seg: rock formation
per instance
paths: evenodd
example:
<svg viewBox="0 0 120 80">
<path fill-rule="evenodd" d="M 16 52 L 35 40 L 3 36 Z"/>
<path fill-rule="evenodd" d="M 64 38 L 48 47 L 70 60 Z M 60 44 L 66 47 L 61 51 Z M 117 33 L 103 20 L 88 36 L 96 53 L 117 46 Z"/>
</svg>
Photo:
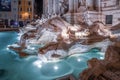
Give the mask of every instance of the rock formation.
<svg viewBox="0 0 120 80">
<path fill-rule="evenodd" d="M 107 49 L 105 56 L 105 59 L 103 60 L 99 60 L 95 58 L 88 61 L 88 68 L 81 73 L 80 76 L 80 80 L 120 80 L 120 42 L 118 42 L 114 43 L 115 44 L 109 46 Z"/>
<path fill-rule="evenodd" d="M 111 36 L 111 32 L 101 23 L 99 22 L 95 22 L 93 25 L 89 26 L 85 24 L 76 25 L 72 25 L 67 22 L 61 18 L 59 17 L 53 17 L 53 18 L 46 20 L 47 21 L 43 23 L 38 26 L 38 25 L 33 27 L 33 26 L 29 24 L 29 25 L 24 28 L 22 32 L 23 32 L 21 37 L 20 40 L 19 44 L 20 48 L 10 48 L 18 52 L 22 57 L 21 53 L 25 53 L 26 54 L 23 50 L 29 48 L 27 47 L 36 44 L 34 45 L 39 45 L 43 44 L 44 45 L 42 48 L 36 49 L 39 51 L 35 51 L 41 54 L 45 54 L 47 51 L 52 50 L 62 49 L 68 52 L 69 48 L 76 44 L 77 43 L 79 43 L 83 45 L 88 45 L 88 46 L 93 44 L 97 42 L 100 42 L 110 37 Z M 32 43 L 32 40 L 34 40 L 34 43 Z M 32 56 L 34 54 L 33 52 Z M 28 56 L 28 55 L 29 54 L 25 55 Z M 18 50 L 19 49 L 21 50 Z"/>
</svg>

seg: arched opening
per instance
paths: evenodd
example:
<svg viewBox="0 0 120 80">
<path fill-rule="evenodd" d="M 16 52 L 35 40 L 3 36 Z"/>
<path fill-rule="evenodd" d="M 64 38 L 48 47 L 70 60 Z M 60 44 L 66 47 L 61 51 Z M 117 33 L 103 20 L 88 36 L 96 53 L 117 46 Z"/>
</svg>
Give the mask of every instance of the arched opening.
<svg viewBox="0 0 120 80">
<path fill-rule="evenodd" d="M 43 0 L 35 0 L 35 13 L 39 16 L 41 16 L 43 12 Z"/>
</svg>

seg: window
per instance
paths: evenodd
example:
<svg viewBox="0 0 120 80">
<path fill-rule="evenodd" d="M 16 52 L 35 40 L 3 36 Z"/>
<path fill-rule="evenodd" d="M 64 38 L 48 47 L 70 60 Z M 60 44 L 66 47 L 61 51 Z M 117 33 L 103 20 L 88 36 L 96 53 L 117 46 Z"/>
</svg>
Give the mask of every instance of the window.
<svg viewBox="0 0 120 80">
<path fill-rule="evenodd" d="M 6 14 L 4 14 L 4 18 L 7 18 L 9 16 Z"/>
<path fill-rule="evenodd" d="M 16 8 L 13 8 L 13 11 L 16 11 Z"/>
<path fill-rule="evenodd" d="M 117 19 L 120 21 L 120 18 Z"/>
<path fill-rule="evenodd" d="M 19 0 L 18 4 L 21 5 L 21 1 Z"/>
<path fill-rule="evenodd" d="M 19 15 L 20 20 L 22 17 L 22 15 Z"/>
<path fill-rule="evenodd" d="M 16 3 L 16 1 L 13 2 Z"/>
<path fill-rule="evenodd" d="M 15 20 L 17 18 L 15 13 L 14 16 Z"/>
<path fill-rule="evenodd" d="M 113 15 L 106 15 L 106 24 L 112 24 Z"/>
<path fill-rule="evenodd" d="M 116 5 L 119 5 L 120 3 L 120 1 L 118 0 L 117 0 Z"/>
<path fill-rule="evenodd" d="M 27 8 L 27 11 L 30 12 L 33 10 L 31 8 Z"/>
<path fill-rule="evenodd" d="M 31 1 L 28 1 L 28 5 L 31 5 Z"/>
<path fill-rule="evenodd" d="M 30 19 L 31 17 L 29 14 L 28 18 Z"/>
<path fill-rule="evenodd" d="M 22 8 L 19 8 L 19 11 L 22 11 Z"/>
<path fill-rule="evenodd" d="M 104 7 L 108 6 L 107 5 L 107 3 L 104 3 Z"/>
<path fill-rule="evenodd" d="M 0 17 L 2 17 L 2 14 L 0 14 Z"/>
</svg>

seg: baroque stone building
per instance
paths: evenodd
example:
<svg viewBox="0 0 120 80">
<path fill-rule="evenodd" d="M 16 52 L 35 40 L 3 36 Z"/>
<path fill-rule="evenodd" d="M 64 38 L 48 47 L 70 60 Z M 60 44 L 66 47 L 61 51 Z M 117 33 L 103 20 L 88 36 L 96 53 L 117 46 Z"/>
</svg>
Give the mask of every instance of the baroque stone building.
<svg viewBox="0 0 120 80">
<path fill-rule="evenodd" d="M 100 21 L 104 23 L 104 24 L 110 26 L 108 25 L 112 26 L 111 25 L 113 26 L 119 23 L 120 21 L 120 0 L 44 0 L 43 3 L 43 14 L 47 16 L 50 16 L 56 14 L 63 15 L 61 16 L 65 18 L 64 19 L 70 23 L 74 24 L 75 23 L 81 23 L 79 22 L 84 21 L 88 23 L 89 24 L 90 24 L 96 21 Z"/>
<path fill-rule="evenodd" d="M 43 3 L 43 14 L 48 15 L 56 14 L 60 14 L 64 12 L 65 11 L 61 8 L 67 9 L 68 1 L 69 0 L 44 0 Z"/>
<path fill-rule="evenodd" d="M 34 6 L 35 0 L 18 0 L 18 11 L 19 9 L 18 13 L 18 17 L 19 21 L 23 21 L 28 20 L 26 21 L 33 20 L 34 16 Z"/>
<path fill-rule="evenodd" d="M 8 0 L 10 1 L 6 0 L 0 0 L 0 21 L 1 19 L 5 20 L 5 24 L 8 25 L 10 25 L 10 20 L 18 21 L 18 1 L 16 0 Z M 4 5 L 5 4 L 7 5 Z"/>
<path fill-rule="evenodd" d="M 15 26 L 15 27 L 20 25 L 22 23 L 23 25 L 25 20 L 26 21 L 33 20 L 34 16 L 34 1 L 36 0 L 0 0 L 0 21 L 1 19 L 5 21 L 5 25 L 10 26 Z"/>
</svg>

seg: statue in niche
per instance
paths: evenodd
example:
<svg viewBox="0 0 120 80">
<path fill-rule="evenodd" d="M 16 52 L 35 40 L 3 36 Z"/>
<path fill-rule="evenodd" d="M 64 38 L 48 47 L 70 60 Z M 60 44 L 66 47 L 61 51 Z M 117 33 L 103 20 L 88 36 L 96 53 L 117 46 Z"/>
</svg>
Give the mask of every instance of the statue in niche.
<svg viewBox="0 0 120 80">
<path fill-rule="evenodd" d="M 79 7 L 78 12 L 82 12 L 86 11 L 86 0 L 79 0 L 78 5 L 78 9 Z"/>
<path fill-rule="evenodd" d="M 67 11 L 68 13 L 68 5 L 67 0 L 63 1 L 61 1 L 59 2 L 61 15 L 66 13 Z"/>
<path fill-rule="evenodd" d="M 86 0 L 80 0 L 79 3 L 79 8 L 81 6 L 85 6 L 86 2 Z"/>
</svg>

